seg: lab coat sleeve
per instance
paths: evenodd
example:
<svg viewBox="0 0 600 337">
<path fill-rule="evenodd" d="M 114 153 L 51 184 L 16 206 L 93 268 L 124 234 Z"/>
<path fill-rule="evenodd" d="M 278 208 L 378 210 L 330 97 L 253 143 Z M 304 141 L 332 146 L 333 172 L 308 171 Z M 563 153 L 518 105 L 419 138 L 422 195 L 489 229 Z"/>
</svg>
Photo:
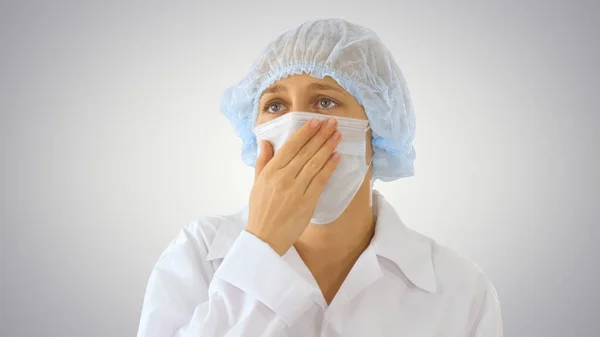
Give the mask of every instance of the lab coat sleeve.
<svg viewBox="0 0 600 337">
<path fill-rule="evenodd" d="M 482 286 L 483 289 L 480 294 L 479 309 L 477 313 L 477 317 L 471 329 L 470 337 L 503 337 L 503 328 L 501 310 L 496 289 L 487 278 L 483 277 Z"/>
<path fill-rule="evenodd" d="M 156 264 L 150 276 L 145 294 L 137 337 L 199 337 L 286 336 L 285 328 L 312 306 L 311 297 L 315 291 L 281 257 L 264 242 L 244 230 L 235 241 L 215 273 L 210 262 L 206 260 L 207 248 L 204 240 L 199 239 L 188 229 L 184 229 L 163 253 Z"/>
</svg>

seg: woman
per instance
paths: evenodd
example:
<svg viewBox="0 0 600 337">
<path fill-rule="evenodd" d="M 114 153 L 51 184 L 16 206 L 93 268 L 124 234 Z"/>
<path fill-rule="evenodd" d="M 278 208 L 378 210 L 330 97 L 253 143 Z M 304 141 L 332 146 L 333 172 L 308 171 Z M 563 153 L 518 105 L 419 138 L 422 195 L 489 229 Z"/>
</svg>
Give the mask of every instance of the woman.
<svg viewBox="0 0 600 337">
<path fill-rule="evenodd" d="M 186 226 L 161 256 L 150 276 L 138 333 L 138 337 L 277 336 L 440 336 L 502 337 L 500 309 L 494 287 L 477 266 L 430 239 L 407 228 L 382 195 L 371 188 L 373 180 L 389 181 L 413 175 L 415 120 L 408 90 L 401 72 L 390 53 L 372 31 L 343 20 L 317 20 L 305 23 L 281 35 L 266 48 L 243 80 L 225 92 L 222 98 L 222 109 L 243 141 L 242 159 L 256 169 L 248 206 L 233 214 L 216 217 L 205 217 Z"/>
</svg>

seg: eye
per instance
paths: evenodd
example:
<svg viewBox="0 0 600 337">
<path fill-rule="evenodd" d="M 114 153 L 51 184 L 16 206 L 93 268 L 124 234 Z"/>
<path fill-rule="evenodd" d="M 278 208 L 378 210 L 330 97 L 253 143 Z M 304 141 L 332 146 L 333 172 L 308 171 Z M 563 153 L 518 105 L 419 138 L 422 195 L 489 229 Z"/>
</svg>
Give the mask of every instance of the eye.
<svg viewBox="0 0 600 337">
<path fill-rule="evenodd" d="M 337 105 L 333 100 L 325 98 L 322 98 L 318 100 L 318 107 L 321 108 L 325 109 L 330 108 Z"/>
<path fill-rule="evenodd" d="M 266 105 L 264 110 L 267 112 L 272 113 L 278 113 L 282 111 L 285 107 L 284 105 L 278 102 L 271 102 Z"/>
</svg>

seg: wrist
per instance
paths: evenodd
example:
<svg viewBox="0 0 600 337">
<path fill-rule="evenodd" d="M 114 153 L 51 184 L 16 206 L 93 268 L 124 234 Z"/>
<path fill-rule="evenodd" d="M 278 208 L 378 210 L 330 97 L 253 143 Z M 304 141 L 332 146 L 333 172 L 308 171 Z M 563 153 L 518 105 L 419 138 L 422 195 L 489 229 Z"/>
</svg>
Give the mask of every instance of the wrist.
<svg viewBox="0 0 600 337">
<path fill-rule="evenodd" d="M 278 255 L 282 256 L 288 251 L 292 244 L 288 244 L 282 243 L 278 240 L 274 239 L 272 235 L 268 235 L 264 233 L 259 230 L 256 230 L 250 227 L 247 227 L 246 230 L 248 232 L 269 245 Z"/>
</svg>

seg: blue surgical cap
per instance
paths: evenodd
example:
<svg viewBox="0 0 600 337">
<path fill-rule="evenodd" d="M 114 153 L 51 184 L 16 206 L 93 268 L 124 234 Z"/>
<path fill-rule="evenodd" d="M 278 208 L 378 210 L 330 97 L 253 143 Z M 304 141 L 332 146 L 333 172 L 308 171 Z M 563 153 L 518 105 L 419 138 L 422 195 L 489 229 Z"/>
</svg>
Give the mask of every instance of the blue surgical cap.
<svg viewBox="0 0 600 337">
<path fill-rule="evenodd" d="M 221 98 L 221 113 L 226 116 L 242 141 L 242 159 L 248 165 L 254 167 L 257 157 L 257 141 L 253 132 L 258 113 L 258 101 L 263 91 L 277 81 L 288 76 L 305 73 L 317 78 L 331 77 L 363 106 L 372 130 L 373 162 L 373 180 L 390 181 L 414 175 L 414 162 L 416 154 L 412 143 L 415 135 L 415 118 L 410 96 L 405 79 L 392 54 L 383 44 L 374 32 L 366 28 L 341 19 L 323 19 L 306 22 L 280 35 L 265 48 L 254 62 L 246 76 L 233 86 L 225 90 Z"/>
</svg>

